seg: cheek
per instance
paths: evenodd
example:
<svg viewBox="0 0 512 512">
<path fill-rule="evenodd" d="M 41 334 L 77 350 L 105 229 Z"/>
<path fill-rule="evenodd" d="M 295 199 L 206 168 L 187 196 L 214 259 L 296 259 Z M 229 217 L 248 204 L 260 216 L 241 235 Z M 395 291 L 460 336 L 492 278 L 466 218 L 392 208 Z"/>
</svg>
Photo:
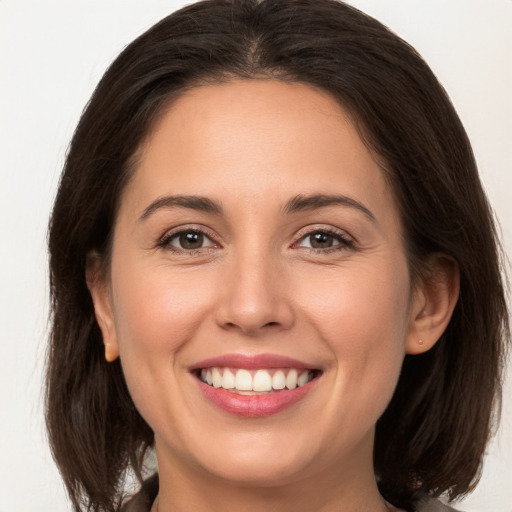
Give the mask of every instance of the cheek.
<svg viewBox="0 0 512 512">
<path fill-rule="evenodd" d="M 210 289 L 214 286 L 204 286 L 204 275 L 200 286 L 196 276 L 191 273 L 172 273 L 164 265 L 157 267 L 117 265 L 117 275 L 113 276 L 114 304 L 114 315 L 121 363 L 129 391 L 138 410 L 150 425 L 169 424 L 168 419 L 165 415 L 167 410 L 178 411 L 185 407 L 182 393 L 168 393 L 161 390 L 178 390 L 180 385 L 179 372 L 184 371 L 179 364 L 179 353 L 194 336 L 212 301 Z"/>
<path fill-rule="evenodd" d="M 372 339 L 379 345 L 389 342 L 396 344 L 403 342 L 408 323 L 409 291 L 410 286 L 406 267 L 385 261 L 382 265 L 362 265 L 357 268 L 333 268 L 332 272 L 320 273 L 301 279 L 305 283 L 312 283 L 314 286 L 302 285 L 300 291 L 296 292 L 300 297 L 303 308 L 325 337 L 333 342 L 338 339 L 341 350 L 344 345 L 355 346 L 361 348 L 373 346 Z"/>
<path fill-rule="evenodd" d="M 205 285 L 205 276 L 198 282 L 198 276 L 192 272 L 173 273 L 164 265 L 151 268 L 143 266 L 137 268 L 132 266 L 129 273 L 120 271 L 114 284 L 114 314 L 121 358 L 125 359 L 137 355 L 141 363 L 152 358 L 160 359 L 164 353 L 166 358 L 172 358 L 182 345 L 191 338 L 204 317 L 211 300 L 211 291 L 213 287 Z"/>
<path fill-rule="evenodd" d="M 355 418 L 372 414 L 369 423 L 380 416 L 393 394 L 405 353 L 405 343 L 409 321 L 409 280 L 406 266 L 387 263 L 383 265 L 362 266 L 357 269 L 333 269 L 331 275 L 320 278 L 316 275 L 314 288 L 305 289 L 300 293 L 309 323 L 321 337 L 324 345 L 330 352 L 335 365 L 335 389 L 332 395 L 333 406 L 338 410 L 348 410 L 344 407 L 340 408 L 338 401 L 342 399 L 349 402 Z"/>
</svg>

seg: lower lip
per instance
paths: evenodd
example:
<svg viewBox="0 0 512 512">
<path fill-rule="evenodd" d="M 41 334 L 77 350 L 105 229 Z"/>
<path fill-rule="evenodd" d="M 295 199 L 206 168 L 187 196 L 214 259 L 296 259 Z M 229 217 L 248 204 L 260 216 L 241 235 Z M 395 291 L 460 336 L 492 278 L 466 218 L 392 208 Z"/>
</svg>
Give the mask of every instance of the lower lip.
<svg viewBox="0 0 512 512">
<path fill-rule="evenodd" d="M 293 390 L 283 390 L 266 394 L 254 395 L 242 395 L 231 392 L 222 388 L 216 388 L 205 383 L 197 379 L 201 390 L 206 398 L 223 410 L 231 414 L 244 417 L 263 417 L 276 414 L 290 407 L 304 398 L 313 388 L 318 378 L 318 377 L 306 384 Z"/>
</svg>

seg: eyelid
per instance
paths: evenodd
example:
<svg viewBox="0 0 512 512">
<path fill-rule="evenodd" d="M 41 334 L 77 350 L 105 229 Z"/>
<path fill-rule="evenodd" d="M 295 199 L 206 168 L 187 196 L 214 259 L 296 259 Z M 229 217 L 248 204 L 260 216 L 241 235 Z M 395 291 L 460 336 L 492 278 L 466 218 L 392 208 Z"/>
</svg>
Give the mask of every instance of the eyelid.
<svg viewBox="0 0 512 512">
<path fill-rule="evenodd" d="M 175 252 L 181 252 L 189 254 L 198 251 L 207 250 L 221 247 L 218 237 L 213 231 L 204 226 L 195 224 L 188 225 L 181 225 L 167 230 L 157 241 L 157 247 L 166 248 Z M 184 249 L 177 247 L 171 246 L 170 241 L 183 232 L 191 232 L 200 233 L 210 240 L 212 242 L 213 246 L 202 247 L 197 249 Z"/>
<path fill-rule="evenodd" d="M 344 230 L 330 226 L 322 225 L 313 225 L 300 229 L 296 236 L 295 240 L 292 244 L 292 248 L 296 248 L 301 241 L 315 233 L 324 233 L 332 236 L 341 242 L 340 244 L 326 249 L 322 249 L 308 248 L 313 251 L 318 252 L 327 252 L 341 249 L 342 248 L 353 248 L 356 244 L 356 240 Z"/>
<path fill-rule="evenodd" d="M 167 230 L 157 241 L 156 246 L 178 253 L 184 253 L 189 254 L 200 251 L 209 250 L 222 247 L 217 234 L 205 226 L 193 224 L 181 225 Z M 291 244 L 291 248 L 298 248 L 301 241 L 315 233 L 325 233 L 337 239 L 340 243 L 329 248 L 320 249 L 303 247 L 305 249 L 309 249 L 314 252 L 321 252 L 325 253 L 342 249 L 353 248 L 356 244 L 356 240 L 344 230 L 330 226 L 318 224 L 304 227 L 299 230 L 294 238 L 294 242 Z M 183 232 L 193 232 L 200 233 L 210 240 L 214 246 L 208 246 L 195 249 L 184 249 L 172 246 L 169 242 Z"/>
</svg>

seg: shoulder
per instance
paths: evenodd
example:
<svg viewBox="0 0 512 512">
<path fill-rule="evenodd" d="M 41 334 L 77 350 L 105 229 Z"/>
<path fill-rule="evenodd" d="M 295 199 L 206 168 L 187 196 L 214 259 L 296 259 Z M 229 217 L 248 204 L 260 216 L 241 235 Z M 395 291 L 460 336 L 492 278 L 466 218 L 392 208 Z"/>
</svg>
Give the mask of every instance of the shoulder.
<svg viewBox="0 0 512 512">
<path fill-rule="evenodd" d="M 149 512 L 158 493 L 158 475 L 155 474 L 151 477 L 144 481 L 140 491 L 127 501 L 121 508 L 121 512 Z"/>
<path fill-rule="evenodd" d="M 436 499 L 426 497 L 420 500 L 416 507 L 416 512 L 462 512 L 455 509 L 449 506 L 444 504 Z"/>
</svg>

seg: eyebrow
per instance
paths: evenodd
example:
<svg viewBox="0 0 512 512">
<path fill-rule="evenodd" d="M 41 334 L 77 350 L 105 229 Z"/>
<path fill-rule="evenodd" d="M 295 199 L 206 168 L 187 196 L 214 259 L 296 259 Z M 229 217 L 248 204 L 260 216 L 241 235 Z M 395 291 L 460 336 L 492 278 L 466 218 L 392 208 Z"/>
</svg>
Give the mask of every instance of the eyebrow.
<svg viewBox="0 0 512 512">
<path fill-rule="evenodd" d="M 289 201 L 288 201 L 284 208 L 284 212 L 288 214 L 308 210 L 312 210 L 326 207 L 334 205 L 339 205 L 357 209 L 372 221 L 376 221 L 375 215 L 366 207 L 358 201 L 352 198 L 342 195 L 313 194 L 308 196 L 298 195 Z"/>
<path fill-rule="evenodd" d="M 145 209 L 139 219 L 141 221 L 146 219 L 155 212 L 160 209 L 177 207 L 221 215 L 223 211 L 220 204 L 206 197 L 189 195 L 181 195 L 177 196 L 166 196 L 158 198 L 147 207 Z"/>
<path fill-rule="evenodd" d="M 283 209 L 285 214 L 289 214 L 304 211 L 317 209 L 335 205 L 339 205 L 354 208 L 360 211 L 371 220 L 375 222 L 376 219 L 373 213 L 360 202 L 347 196 L 341 195 L 313 194 L 315 195 L 298 195 L 287 202 Z M 190 209 L 218 215 L 223 215 L 223 210 L 221 204 L 207 197 L 190 195 L 179 195 L 175 196 L 166 196 L 158 198 L 151 203 L 143 212 L 138 221 L 143 221 L 160 209 L 177 207 Z"/>
</svg>

